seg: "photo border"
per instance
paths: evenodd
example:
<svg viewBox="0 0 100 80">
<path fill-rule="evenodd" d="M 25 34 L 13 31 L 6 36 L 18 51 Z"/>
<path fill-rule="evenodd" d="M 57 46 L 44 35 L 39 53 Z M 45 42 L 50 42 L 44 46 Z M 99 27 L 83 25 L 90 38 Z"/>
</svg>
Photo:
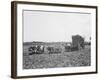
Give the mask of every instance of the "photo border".
<svg viewBox="0 0 100 80">
<path fill-rule="evenodd" d="M 98 47 L 98 31 L 97 33 L 98 29 L 98 7 L 96 6 L 80 5 L 69 4 L 65 4 L 51 3 L 47 3 L 37 2 L 33 2 L 19 1 L 12 1 L 11 4 L 11 77 L 15 79 L 22 78 L 30 78 L 35 77 L 33 78 L 38 77 L 46 77 L 55 76 L 59 76 L 74 75 L 89 74 L 93 74 L 98 72 L 98 64 L 97 66 L 98 62 L 98 53 L 97 55 Z M 39 75 L 27 76 L 17 76 L 17 4 L 28 4 L 41 5 L 52 6 L 67 7 L 74 7 L 79 8 L 77 7 L 82 8 L 88 8 L 93 9 L 91 8 L 96 9 L 96 26 L 95 24 L 96 28 L 96 71 L 94 72 L 86 72 L 74 73 L 70 73 L 56 74 L 43 75 Z"/>
</svg>

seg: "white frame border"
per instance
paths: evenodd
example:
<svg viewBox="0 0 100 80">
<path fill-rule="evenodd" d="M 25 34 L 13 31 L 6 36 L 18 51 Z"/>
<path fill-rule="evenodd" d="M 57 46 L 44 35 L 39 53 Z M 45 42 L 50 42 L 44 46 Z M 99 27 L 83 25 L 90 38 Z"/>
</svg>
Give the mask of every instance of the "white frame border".
<svg viewBox="0 0 100 80">
<path fill-rule="evenodd" d="M 90 8 L 81 8 L 77 7 L 79 8 L 73 7 L 69 7 L 65 6 L 67 7 L 54 6 L 56 7 L 52 6 L 39 5 L 21 4 L 17 4 L 17 76 L 26 76 L 45 75 L 58 74 L 62 74 L 64 73 L 68 74 L 71 73 L 76 73 L 91 72 L 95 72 L 96 70 L 96 61 L 95 57 L 96 59 L 96 53 L 95 55 L 96 51 L 96 47 L 95 49 L 96 45 L 96 39 L 95 41 L 96 37 L 96 26 L 95 28 L 96 24 L 96 20 L 95 22 L 96 18 L 96 9 Z M 57 11 L 62 11 L 69 12 L 67 11 L 74 12 L 82 12 L 91 13 L 92 19 L 92 42 L 91 46 L 92 44 L 91 49 L 92 50 L 91 53 L 92 51 L 91 56 L 91 66 L 87 67 L 76 67 L 72 68 L 74 67 L 66 68 L 61 68 L 59 69 L 60 68 L 46 69 L 39 69 L 27 70 L 23 70 L 22 67 L 23 65 L 22 64 L 23 60 L 22 62 L 22 55 L 20 54 L 23 54 L 22 37 L 22 11 L 23 9 L 32 10 L 42 10 Z M 66 69 L 66 72 L 65 71 L 65 69 Z"/>
</svg>

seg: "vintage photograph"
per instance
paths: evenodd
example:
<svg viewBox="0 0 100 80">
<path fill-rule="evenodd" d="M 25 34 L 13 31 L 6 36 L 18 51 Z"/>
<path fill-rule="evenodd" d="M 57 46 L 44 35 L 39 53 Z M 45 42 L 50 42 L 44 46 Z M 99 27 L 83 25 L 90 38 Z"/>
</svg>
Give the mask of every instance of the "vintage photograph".
<svg viewBox="0 0 100 80">
<path fill-rule="evenodd" d="M 98 45 L 97 36 L 97 6 L 81 5 L 51 3 L 32 2 L 18 1 L 12 1 L 11 6 L 11 34 L 11 77 L 14 78 L 22 78 L 41 77 L 70 75 L 89 74 L 93 74 L 97 73 L 97 43 Z"/>
<path fill-rule="evenodd" d="M 49 68 L 53 68 L 72 67 L 80 67 L 91 66 L 91 13 L 75 12 L 68 12 L 56 11 L 30 10 L 23 10 L 23 49 L 23 69 L 36 69 Z"/>
</svg>

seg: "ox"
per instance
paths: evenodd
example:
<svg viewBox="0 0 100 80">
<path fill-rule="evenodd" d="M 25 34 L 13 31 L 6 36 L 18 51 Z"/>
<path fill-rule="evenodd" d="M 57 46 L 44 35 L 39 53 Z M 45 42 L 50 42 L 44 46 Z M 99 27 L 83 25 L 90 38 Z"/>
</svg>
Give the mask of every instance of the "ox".
<svg viewBox="0 0 100 80">
<path fill-rule="evenodd" d="M 42 45 L 35 45 L 33 46 L 28 49 L 30 53 L 29 54 L 29 55 L 36 54 L 40 54 L 44 52 L 44 46 Z"/>
</svg>

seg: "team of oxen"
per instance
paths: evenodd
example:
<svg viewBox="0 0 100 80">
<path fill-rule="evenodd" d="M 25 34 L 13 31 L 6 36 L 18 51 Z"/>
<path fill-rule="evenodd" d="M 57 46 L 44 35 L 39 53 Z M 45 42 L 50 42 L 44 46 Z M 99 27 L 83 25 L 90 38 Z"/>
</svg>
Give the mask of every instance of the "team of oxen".
<svg viewBox="0 0 100 80">
<path fill-rule="evenodd" d="M 64 47 L 64 51 L 66 52 L 77 51 L 85 48 L 84 39 L 84 38 L 79 35 L 74 35 L 76 36 L 72 36 L 72 43 L 66 43 L 66 45 Z M 27 49 L 29 50 L 27 51 L 30 51 L 29 55 L 30 53 L 30 55 L 35 54 L 41 54 L 45 52 L 46 49 L 46 52 L 51 53 L 61 53 L 62 51 L 62 49 L 57 47 L 51 46 L 40 45 L 36 44 L 38 45 L 33 45 Z"/>
</svg>

